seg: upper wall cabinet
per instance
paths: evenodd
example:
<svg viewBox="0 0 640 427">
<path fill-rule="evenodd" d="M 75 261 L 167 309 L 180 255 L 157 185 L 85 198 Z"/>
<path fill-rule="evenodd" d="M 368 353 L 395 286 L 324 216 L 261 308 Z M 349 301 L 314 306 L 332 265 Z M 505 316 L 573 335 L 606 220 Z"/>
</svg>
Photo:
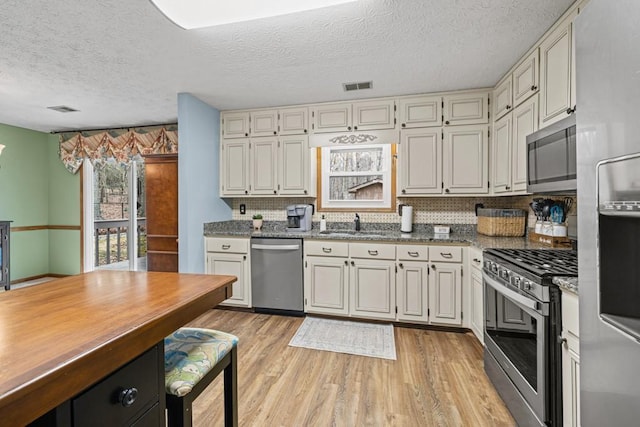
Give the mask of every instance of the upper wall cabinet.
<svg viewBox="0 0 640 427">
<path fill-rule="evenodd" d="M 444 129 L 443 152 L 443 188 L 445 194 L 488 194 L 488 163 L 488 126 L 477 126 L 448 127 Z"/>
<path fill-rule="evenodd" d="M 447 95 L 443 96 L 444 106 L 444 125 L 460 125 L 481 124 L 488 123 L 489 119 L 488 114 L 488 92 L 484 91 L 467 92 L 459 94 Z"/>
<path fill-rule="evenodd" d="M 331 104 L 325 104 L 316 106 L 312 111 L 312 116 L 314 123 L 312 127 L 315 133 L 332 132 L 345 132 L 361 130 L 370 130 L 393 129 L 395 126 L 395 104 L 394 100 L 379 100 L 377 101 L 369 101 L 349 103 Z"/>
<path fill-rule="evenodd" d="M 309 126 L 308 123 L 308 107 L 299 107 L 297 108 L 288 108 L 279 110 L 280 124 L 279 135 L 303 135 L 308 133 Z"/>
<path fill-rule="evenodd" d="M 250 134 L 252 137 L 263 136 L 270 136 L 277 135 L 278 131 L 278 110 L 261 110 L 259 111 L 254 111 L 250 113 Z"/>
<path fill-rule="evenodd" d="M 535 49 L 514 71 L 512 75 L 513 87 L 513 102 L 514 108 L 518 106 L 530 97 L 538 92 L 539 88 L 539 49 Z"/>
<path fill-rule="evenodd" d="M 404 128 L 437 127 L 442 126 L 442 97 L 438 96 L 423 96 L 419 97 L 400 98 L 399 102 L 400 126 Z"/>
<path fill-rule="evenodd" d="M 497 120 L 507 113 L 513 108 L 512 85 L 513 78 L 511 74 L 509 74 L 497 85 L 493 92 L 493 106 L 494 120 Z"/>
<path fill-rule="evenodd" d="M 245 138 L 249 136 L 250 128 L 250 112 L 231 112 L 229 113 L 222 113 L 221 117 L 222 127 L 222 135 L 224 139 L 233 138 Z"/>
<path fill-rule="evenodd" d="M 571 103 L 575 96 L 572 92 L 573 80 L 572 63 L 573 59 L 572 44 L 572 21 L 574 14 L 563 21 L 558 28 L 548 35 L 542 42 L 540 46 L 540 88 L 541 92 L 540 103 L 540 129 L 573 113 L 575 106 Z"/>
</svg>

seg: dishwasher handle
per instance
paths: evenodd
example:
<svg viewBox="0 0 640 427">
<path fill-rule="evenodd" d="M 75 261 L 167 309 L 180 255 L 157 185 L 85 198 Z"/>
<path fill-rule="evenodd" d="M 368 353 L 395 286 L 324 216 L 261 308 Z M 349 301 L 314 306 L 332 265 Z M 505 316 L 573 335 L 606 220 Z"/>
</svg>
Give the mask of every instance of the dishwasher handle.
<svg viewBox="0 0 640 427">
<path fill-rule="evenodd" d="M 290 245 L 273 245 L 257 244 L 253 244 L 251 245 L 252 249 L 263 250 L 270 250 L 283 251 L 298 250 L 300 249 L 300 245 L 296 244 Z"/>
</svg>

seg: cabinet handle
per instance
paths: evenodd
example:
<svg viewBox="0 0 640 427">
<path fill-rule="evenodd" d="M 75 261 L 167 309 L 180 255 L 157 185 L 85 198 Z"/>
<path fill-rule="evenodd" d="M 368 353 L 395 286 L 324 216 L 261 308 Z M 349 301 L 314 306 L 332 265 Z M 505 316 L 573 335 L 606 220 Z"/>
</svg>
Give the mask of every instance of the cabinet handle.
<svg viewBox="0 0 640 427">
<path fill-rule="evenodd" d="M 129 407 L 133 405 L 138 395 L 138 391 L 135 387 L 131 387 L 133 388 L 124 389 L 119 393 L 118 399 L 119 403 L 124 407 Z"/>
<path fill-rule="evenodd" d="M 567 114 L 569 115 L 575 112 L 575 105 L 573 109 L 572 108 L 568 108 L 566 111 Z"/>
<path fill-rule="evenodd" d="M 376 250 L 368 250 L 369 255 L 376 256 L 378 255 L 378 251 Z"/>
<path fill-rule="evenodd" d="M 511 106 L 510 105 L 506 105 L 506 110 L 512 109 L 511 108 Z"/>
<path fill-rule="evenodd" d="M 510 190 L 511 187 L 510 186 L 506 186 L 505 188 L 506 190 Z"/>
<path fill-rule="evenodd" d="M 567 343 L 567 339 L 561 335 L 560 334 L 557 338 L 557 340 L 558 344 L 563 345 L 565 345 Z"/>
<path fill-rule="evenodd" d="M 351 131 L 352 127 L 351 129 L 351 126 L 348 126 L 347 129 L 349 131 Z"/>
<path fill-rule="evenodd" d="M 445 193 L 450 193 L 450 191 L 447 187 L 447 189 L 445 189 Z"/>
<path fill-rule="evenodd" d="M 480 263 L 480 260 L 476 258 L 474 258 L 473 261 L 477 263 Z"/>
<path fill-rule="evenodd" d="M 351 261 L 351 265 L 354 266 L 355 266 L 355 262 L 353 261 Z"/>
<path fill-rule="evenodd" d="M 405 128 L 406 126 L 405 122 L 404 124 L 403 122 L 401 125 L 402 128 Z"/>
<path fill-rule="evenodd" d="M 447 120 L 446 122 L 445 120 L 445 125 L 449 125 L 450 123 L 451 122 Z"/>
<path fill-rule="evenodd" d="M 538 89 L 538 87 L 536 85 L 532 85 L 531 88 L 532 91 L 534 91 Z"/>
<path fill-rule="evenodd" d="M 399 263 L 399 266 L 401 269 L 404 268 L 403 265 L 403 263 Z"/>
<path fill-rule="evenodd" d="M 230 249 L 231 245 L 230 245 L 224 244 L 226 245 L 222 245 L 222 249 L 225 250 L 226 250 Z"/>
<path fill-rule="evenodd" d="M 440 252 L 440 254 L 443 258 L 450 259 L 453 257 L 451 253 L 446 253 Z"/>
<path fill-rule="evenodd" d="M 408 252 L 408 255 L 412 257 L 418 257 L 419 255 L 419 253 L 417 252 Z"/>
<path fill-rule="evenodd" d="M 327 248 L 323 247 L 322 249 L 324 253 L 331 253 L 332 251 L 332 249 L 331 248 Z"/>
</svg>

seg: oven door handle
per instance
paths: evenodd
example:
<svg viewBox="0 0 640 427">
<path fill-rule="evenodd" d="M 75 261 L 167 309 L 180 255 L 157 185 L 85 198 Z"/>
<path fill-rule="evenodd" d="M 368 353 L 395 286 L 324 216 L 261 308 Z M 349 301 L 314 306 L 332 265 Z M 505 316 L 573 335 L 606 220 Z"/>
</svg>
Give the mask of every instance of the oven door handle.
<svg viewBox="0 0 640 427">
<path fill-rule="evenodd" d="M 535 311 L 536 313 L 540 314 L 539 303 L 516 292 L 510 289 L 506 286 L 500 283 L 488 275 L 483 271 L 483 280 L 489 285 L 493 288 L 499 293 L 504 295 L 508 298 L 531 310 Z"/>
</svg>

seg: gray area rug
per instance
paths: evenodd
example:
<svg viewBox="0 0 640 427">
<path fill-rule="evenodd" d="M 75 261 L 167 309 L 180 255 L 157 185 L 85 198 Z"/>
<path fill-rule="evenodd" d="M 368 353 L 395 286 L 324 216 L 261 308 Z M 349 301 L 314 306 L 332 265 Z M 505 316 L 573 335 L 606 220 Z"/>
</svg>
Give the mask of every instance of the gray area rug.
<svg viewBox="0 0 640 427">
<path fill-rule="evenodd" d="M 396 353 L 393 326 L 389 324 L 375 324 L 310 317 L 306 317 L 289 344 L 289 346 L 336 352 L 387 359 L 396 360 Z"/>
</svg>

